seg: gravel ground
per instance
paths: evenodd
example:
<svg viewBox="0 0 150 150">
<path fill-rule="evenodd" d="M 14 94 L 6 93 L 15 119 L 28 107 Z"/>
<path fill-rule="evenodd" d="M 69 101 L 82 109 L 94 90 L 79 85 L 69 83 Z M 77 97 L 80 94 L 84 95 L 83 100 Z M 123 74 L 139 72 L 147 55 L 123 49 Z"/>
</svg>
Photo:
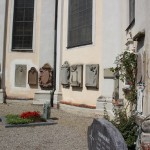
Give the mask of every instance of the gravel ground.
<svg viewBox="0 0 150 150">
<path fill-rule="evenodd" d="M 25 127 L 11 128 L 5 128 L 0 121 L 0 150 L 88 150 L 87 141 L 87 130 L 88 126 L 92 123 L 93 119 L 89 117 L 84 117 L 73 114 L 68 113 L 64 111 L 55 109 L 52 109 L 51 113 L 51 117 L 56 119 L 57 124 L 48 126 Z M 0 116 L 4 116 L 7 114 L 18 114 L 24 111 L 38 111 L 42 112 L 42 106 L 32 105 L 31 103 L 23 102 L 19 103 L 10 101 L 6 104 L 0 104 Z"/>
</svg>

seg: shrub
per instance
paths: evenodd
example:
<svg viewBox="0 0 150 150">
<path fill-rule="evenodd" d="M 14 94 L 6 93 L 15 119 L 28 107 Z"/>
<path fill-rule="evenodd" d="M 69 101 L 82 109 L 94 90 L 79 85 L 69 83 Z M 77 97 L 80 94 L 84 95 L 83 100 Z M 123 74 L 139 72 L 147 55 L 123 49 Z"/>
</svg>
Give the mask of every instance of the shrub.
<svg viewBox="0 0 150 150">
<path fill-rule="evenodd" d="M 112 123 L 121 133 L 124 139 L 125 140 L 128 147 L 128 150 L 135 150 L 135 142 L 137 138 L 137 126 L 135 122 L 135 117 L 133 116 L 127 116 L 126 110 L 122 109 L 114 110 L 115 116 L 116 117 L 112 120 L 110 120 L 109 116 L 108 118 L 108 114 L 106 109 L 105 107 L 104 118 Z"/>
<path fill-rule="evenodd" d="M 114 110 L 115 114 L 115 119 L 110 121 L 119 129 L 119 130 L 122 134 L 125 140 L 129 150 L 134 150 L 135 144 L 134 144 L 136 140 L 137 136 L 137 126 L 135 122 L 135 117 L 131 115 L 129 117 L 127 114 L 126 110 L 130 110 L 130 114 L 134 114 L 137 103 L 137 90 L 136 85 L 137 67 L 137 55 L 133 52 L 125 51 L 117 57 L 115 63 L 116 63 L 116 67 L 111 68 L 111 71 L 118 75 L 117 77 L 123 82 L 127 84 L 131 88 L 125 89 L 123 89 L 124 94 L 125 98 L 127 101 L 127 103 L 124 108 L 116 110 Z M 109 119 L 107 114 L 108 113 L 104 112 L 105 118 L 108 119 Z"/>
</svg>

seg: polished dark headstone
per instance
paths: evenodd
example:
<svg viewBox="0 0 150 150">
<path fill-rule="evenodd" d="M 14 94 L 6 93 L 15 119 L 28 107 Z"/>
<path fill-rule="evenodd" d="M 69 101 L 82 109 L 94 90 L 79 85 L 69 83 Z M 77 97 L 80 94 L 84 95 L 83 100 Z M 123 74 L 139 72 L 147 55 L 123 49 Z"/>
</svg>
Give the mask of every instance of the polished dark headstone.
<svg viewBox="0 0 150 150">
<path fill-rule="evenodd" d="M 127 146 L 121 134 L 115 126 L 111 123 L 104 119 L 94 119 L 92 124 L 88 129 L 88 146 L 89 150 L 128 150 L 127 147 Z"/>
</svg>

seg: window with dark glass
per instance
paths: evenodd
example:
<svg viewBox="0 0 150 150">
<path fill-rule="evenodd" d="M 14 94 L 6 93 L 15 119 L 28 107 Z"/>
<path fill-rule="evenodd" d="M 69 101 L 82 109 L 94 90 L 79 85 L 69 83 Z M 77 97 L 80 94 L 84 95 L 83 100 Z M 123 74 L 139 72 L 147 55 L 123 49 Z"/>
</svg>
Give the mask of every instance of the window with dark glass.
<svg viewBox="0 0 150 150">
<path fill-rule="evenodd" d="M 34 8 L 34 0 L 14 0 L 14 12 L 13 29 L 12 45 L 12 49 L 14 50 L 19 49 L 17 50 L 24 49 L 32 49 L 33 31 L 33 26 Z"/>
<path fill-rule="evenodd" d="M 129 0 L 129 23 L 131 23 L 135 18 L 135 0 Z"/>
<path fill-rule="evenodd" d="M 68 48 L 85 45 L 92 44 L 92 6 L 93 0 L 69 0 L 69 11 L 68 28 Z"/>
</svg>

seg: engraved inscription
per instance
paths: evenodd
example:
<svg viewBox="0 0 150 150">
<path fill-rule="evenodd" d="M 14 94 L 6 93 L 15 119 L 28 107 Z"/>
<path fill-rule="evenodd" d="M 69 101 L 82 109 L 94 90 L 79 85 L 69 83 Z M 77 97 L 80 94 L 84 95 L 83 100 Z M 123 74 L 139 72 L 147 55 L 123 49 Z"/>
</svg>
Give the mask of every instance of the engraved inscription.
<svg viewBox="0 0 150 150">
<path fill-rule="evenodd" d="M 16 65 L 15 72 L 15 86 L 18 87 L 26 87 L 26 76 L 27 66 L 25 65 Z"/>
<path fill-rule="evenodd" d="M 105 136 L 105 135 L 98 131 L 97 142 L 96 144 L 97 150 L 101 149 L 99 150 L 103 149 L 106 150 L 110 150 L 110 146 L 111 148 L 110 143 L 110 139 Z"/>
<path fill-rule="evenodd" d="M 114 127 L 111 123 L 104 119 L 94 119 L 92 124 L 88 129 L 88 146 L 89 150 L 127 150 L 127 146 L 122 136 L 116 127 Z"/>
</svg>

